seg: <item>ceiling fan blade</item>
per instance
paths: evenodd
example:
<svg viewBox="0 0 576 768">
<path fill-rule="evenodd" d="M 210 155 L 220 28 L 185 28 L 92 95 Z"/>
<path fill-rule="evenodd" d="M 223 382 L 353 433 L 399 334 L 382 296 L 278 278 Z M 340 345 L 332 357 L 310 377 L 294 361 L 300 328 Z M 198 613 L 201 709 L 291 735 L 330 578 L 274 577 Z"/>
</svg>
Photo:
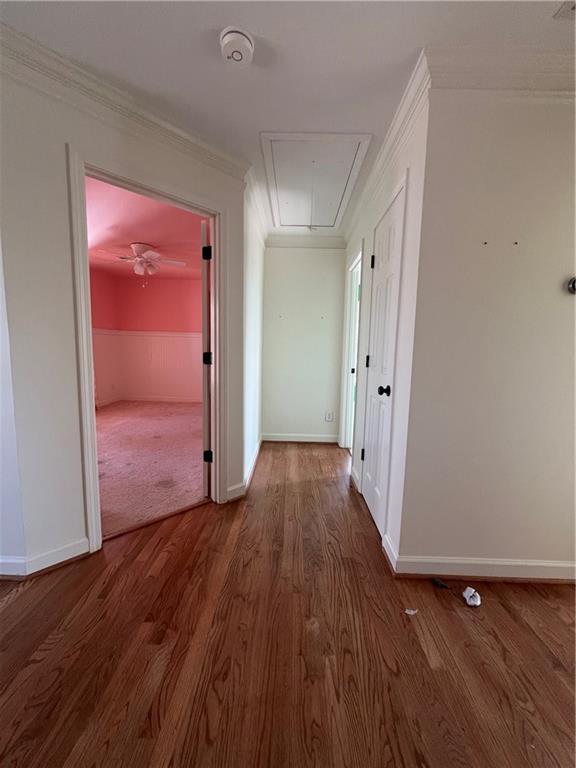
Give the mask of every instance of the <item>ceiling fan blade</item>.
<svg viewBox="0 0 576 768">
<path fill-rule="evenodd" d="M 168 259 L 162 259 L 161 262 L 164 265 L 169 265 L 179 267 L 186 267 L 187 263 L 184 261 Z"/>
<path fill-rule="evenodd" d="M 124 255 L 117 255 L 118 260 L 129 261 L 131 262 L 135 260 L 135 258 L 134 256 Z"/>
<path fill-rule="evenodd" d="M 138 275 L 143 276 L 146 274 L 146 269 L 144 264 L 140 261 L 136 260 L 134 263 L 134 273 Z"/>
<path fill-rule="evenodd" d="M 150 262 L 156 262 L 161 260 L 161 254 L 151 250 L 148 250 L 142 254 L 141 257 Z"/>
<path fill-rule="evenodd" d="M 148 275 L 152 275 L 158 272 L 159 271 L 159 267 L 156 263 L 152 262 L 147 262 L 145 265 L 145 270 Z"/>
</svg>

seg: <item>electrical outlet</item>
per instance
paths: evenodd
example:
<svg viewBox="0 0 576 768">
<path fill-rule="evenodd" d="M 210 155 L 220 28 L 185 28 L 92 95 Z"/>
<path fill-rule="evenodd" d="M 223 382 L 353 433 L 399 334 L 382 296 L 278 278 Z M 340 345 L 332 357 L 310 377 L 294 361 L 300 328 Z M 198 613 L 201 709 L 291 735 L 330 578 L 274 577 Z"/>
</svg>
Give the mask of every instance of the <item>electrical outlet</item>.
<svg viewBox="0 0 576 768">
<path fill-rule="evenodd" d="M 334 420 L 334 413 L 332 412 L 326 412 L 325 415 L 325 421 L 328 422 L 333 422 Z"/>
</svg>

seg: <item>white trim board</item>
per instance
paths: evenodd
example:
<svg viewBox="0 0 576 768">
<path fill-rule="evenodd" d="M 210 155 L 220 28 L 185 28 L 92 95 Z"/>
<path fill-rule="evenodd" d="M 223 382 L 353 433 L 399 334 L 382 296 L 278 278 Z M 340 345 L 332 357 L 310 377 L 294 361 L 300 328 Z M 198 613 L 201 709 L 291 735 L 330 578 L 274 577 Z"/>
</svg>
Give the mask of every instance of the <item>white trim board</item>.
<svg viewBox="0 0 576 768">
<path fill-rule="evenodd" d="M 3 73 L 40 91 L 52 95 L 101 120 L 139 135 L 145 134 L 163 142 L 171 144 L 199 162 L 243 181 L 249 166 L 246 162 L 208 144 L 141 107 L 131 93 L 113 86 L 87 68 L 17 31 L 4 23 L 0 23 L 0 45 L 2 52 L 0 59 L 0 68 Z"/>
<path fill-rule="evenodd" d="M 256 466 L 259 456 L 262 444 L 262 439 L 260 438 L 257 444 L 257 446 L 250 463 L 250 467 L 245 480 L 244 485 L 247 490 L 250 486 L 255 470 Z"/>
<path fill-rule="evenodd" d="M 262 435 L 262 441 L 279 442 L 301 442 L 324 443 L 338 443 L 338 434 L 328 435 L 324 435 L 285 433 L 268 433 Z"/>
<path fill-rule="evenodd" d="M 243 483 L 228 487 L 227 492 L 227 497 L 228 501 L 233 501 L 245 496 L 249 489 L 252 481 L 261 450 L 262 442 L 262 438 L 260 438 L 250 463 L 250 468 Z"/>
<path fill-rule="evenodd" d="M 128 330 L 102 329 L 93 327 L 92 330 L 94 334 L 103 335 L 119 336 L 138 337 L 142 336 L 146 337 L 150 336 L 154 337 L 179 338 L 187 338 L 202 339 L 202 332 L 196 332 L 162 331 Z"/>
<path fill-rule="evenodd" d="M 187 398 L 164 396 L 144 396 L 140 395 L 136 398 L 131 399 L 124 397 L 100 401 L 97 404 L 97 410 L 113 404 L 121 402 L 133 403 L 136 402 L 167 403 L 182 403 L 198 405 L 203 405 L 202 401 Z"/>
<path fill-rule="evenodd" d="M 82 539 L 72 542 L 62 547 L 39 554 L 31 557 L 17 556 L 7 556 L 0 558 L 0 574 L 3 576 L 27 576 L 50 567 L 87 553 L 91 550 L 87 537 Z"/>
<path fill-rule="evenodd" d="M 383 548 L 394 570 L 397 575 L 430 575 L 495 579 L 506 578 L 544 580 L 558 579 L 563 581 L 574 580 L 576 573 L 576 563 L 565 561 L 525 560 L 489 558 L 470 558 L 397 555 L 390 541 L 383 540 Z"/>
<path fill-rule="evenodd" d="M 94 169 L 71 145 L 67 144 L 68 179 L 70 194 L 70 216 L 72 232 L 72 250 L 74 269 L 74 291 L 79 394 L 81 421 L 84 499 L 88 539 L 91 553 L 102 547 L 102 534 L 97 461 L 93 355 L 93 340 L 88 257 L 86 249 L 87 238 L 86 229 L 85 176 L 89 175 L 157 199 L 173 203 L 186 210 L 201 211 L 196 202 L 165 195 L 159 190 L 141 186 L 135 181 L 101 169 Z M 215 258 L 212 262 L 210 292 L 214 302 L 210 309 L 212 328 L 212 345 L 215 361 L 211 367 L 211 404 L 212 410 L 210 422 L 211 445 L 214 455 L 209 495 L 217 503 L 224 502 L 221 484 L 221 456 L 226 456 L 225 421 L 220 415 L 226 412 L 225 392 L 226 384 L 224 365 L 226 352 L 223 330 L 225 326 L 225 302 L 220 302 L 222 257 L 223 253 L 219 246 L 221 230 L 226 231 L 226 210 L 218 211 L 206 209 L 205 214 L 213 217 L 213 246 Z M 137 332 L 136 335 L 151 335 Z"/>
<path fill-rule="evenodd" d="M 245 495 L 246 491 L 246 483 L 240 483 L 227 488 L 227 501 L 229 502 L 234 501 L 241 498 Z"/>
</svg>

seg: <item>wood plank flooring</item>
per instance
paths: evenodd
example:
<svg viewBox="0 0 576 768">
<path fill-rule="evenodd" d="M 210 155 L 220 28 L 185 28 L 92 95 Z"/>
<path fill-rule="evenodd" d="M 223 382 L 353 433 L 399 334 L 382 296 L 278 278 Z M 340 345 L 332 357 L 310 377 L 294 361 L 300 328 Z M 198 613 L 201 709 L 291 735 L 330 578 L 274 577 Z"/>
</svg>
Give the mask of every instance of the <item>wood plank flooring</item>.
<svg viewBox="0 0 576 768">
<path fill-rule="evenodd" d="M 460 768 L 570 768 L 574 763 L 574 592 L 571 586 L 481 583 L 482 608 L 468 608 L 460 596 L 464 583 L 451 581 L 449 590 L 435 588 L 429 580 L 401 580 L 391 577 L 374 525 L 349 484 L 347 453 L 333 446 L 265 443 L 248 498 L 228 506 L 207 505 L 109 541 L 98 554 L 33 579 L 0 584 L 0 766 L 34 768 L 156 767 L 175 768 Z M 403 613 L 406 607 L 419 609 L 413 617 Z"/>
</svg>

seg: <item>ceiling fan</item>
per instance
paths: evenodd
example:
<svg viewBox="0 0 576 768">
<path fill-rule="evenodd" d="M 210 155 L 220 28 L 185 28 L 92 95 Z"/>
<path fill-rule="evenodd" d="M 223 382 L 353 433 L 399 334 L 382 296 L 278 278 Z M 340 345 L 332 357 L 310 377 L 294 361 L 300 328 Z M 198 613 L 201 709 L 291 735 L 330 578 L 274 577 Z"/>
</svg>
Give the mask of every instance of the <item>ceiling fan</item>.
<svg viewBox="0 0 576 768">
<path fill-rule="evenodd" d="M 123 261 L 128 261 L 133 263 L 133 270 L 135 274 L 140 276 L 157 274 L 162 264 L 182 268 L 187 266 L 185 261 L 182 261 L 163 258 L 160 253 L 153 250 L 153 247 L 145 243 L 136 242 L 129 244 L 133 254 L 127 255 L 117 255 L 117 258 Z"/>
</svg>

